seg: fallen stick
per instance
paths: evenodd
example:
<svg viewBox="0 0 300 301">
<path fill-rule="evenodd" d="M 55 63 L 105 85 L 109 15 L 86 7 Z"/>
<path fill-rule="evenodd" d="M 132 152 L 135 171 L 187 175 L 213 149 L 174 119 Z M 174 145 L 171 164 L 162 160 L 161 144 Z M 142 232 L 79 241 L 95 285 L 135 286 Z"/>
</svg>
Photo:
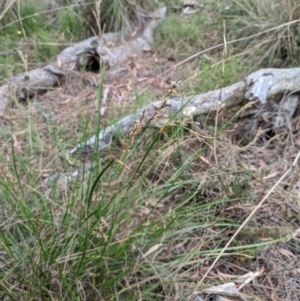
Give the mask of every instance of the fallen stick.
<svg viewBox="0 0 300 301">
<path fill-rule="evenodd" d="M 5 110 L 8 104 L 14 101 L 26 101 L 35 96 L 44 93 L 59 84 L 63 79 L 67 73 L 73 70 L 81 70 L 86 68 L 94 62 L 101 63 L 109 68 L 113 68 L 132 57 L 140 56 L 143 51 L 149 49 L 153 42 L 153 31 L 164 17 L 167 9 L 163 6 L 144 29 L 140 36 L 126 43 L 110 48 L 109 43 L 120 37 L 120 33 L 110 33 L 104 34 L 101 38 L 97 37 L 92 37 L 64 49 L 57 57 L 54 63 L 41 68 L 18 74 L 13 77 L 0 87 L 0 116 L 5 114 Z"/>
<path fill-rule="evenodd" d="M 72 155 L 79 152 L 84 153 L 94 151 L 95 144 L 100 152 L 110 147 L 113 138 L 118 137 L 124 137 L 134 129 L 136 122 L 143 113 L 142 125 L 147 126 L 160 128 L 168 124 L 172 117 L 172 122 L 178 120 L 191 119 L 191 117 L 208 113 L 220 109 L 225 109 L 242 106 L 248 102 L 256 102 L 258 109 L 255 111 L 263 114 L 265 110 L 261 110 L 267 103 L 280 98 L 280 104 L 275 106 L 279 108 L 271 122 L 273 123 L 273 127 L 282 130 L 288 127 L 289 121 L 292 117 L 298 105 L 299 99 L 300 75 L 300 68 L 284 69 L 262 69 L 248 75 L 246 79 L 230 86 L 197 95 L 180 98 L 174 98 L 167 100 L 163 108 L 163 114 L 153 120 L 152 119 L 155 112 L 155 107 L 161 107 L 165 101 L 157 101 L 125 117 L 111 125 L 101 130 L 97 136 L 95 135 L 86 141 L 78 145 L 69 152 Z M 70 174 L 58 174 L 47 179 L 46 182 L 56 179 L 59 185 L 76 179 L 79 174 L 78 170 Z M 85 166 L 85 170 L 91 169 L 91 164 Z M 177 118 L 173 118 L 174 114 Z"/>
</svg>

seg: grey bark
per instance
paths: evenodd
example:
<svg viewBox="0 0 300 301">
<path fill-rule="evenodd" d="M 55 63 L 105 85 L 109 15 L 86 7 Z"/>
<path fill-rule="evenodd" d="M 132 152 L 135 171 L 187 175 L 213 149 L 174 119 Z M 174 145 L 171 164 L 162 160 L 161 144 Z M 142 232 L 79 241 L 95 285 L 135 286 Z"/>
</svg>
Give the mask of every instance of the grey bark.
<svg viewBox="0 0 300 301">
<path fill-rule="evenodd" d="M 73 154 L 80 150 L 81 152 L 92 151 L 97 139 L 99 140 L 99 152 L 110 146 L 108 141 L 111 141 L 114 133 L 125 135 L 133 130 L 136 120 L 140 118 L 142 112 L 145 111 L 145 115 L 142 123 L 154 127 L 160 127 L 166 124 L 173 115 L 176 114 L 175 120 L 181 120 L 185 118 L 189 118 L 220 109 L 235 107 L 246 101 L 256 101 L 263 105 L 269 100 L 278 95 L 282 95 L 281 106 L 275 121 L 279 129 L 285 122 L 286 118 L 291 118 L 298 104 L 299 97 L 296 93 L 299 91 L 300 83 L 300 68 L 294 68 L 292 69 L 261 69 L 251 74 L 244 80 L 230 86 L 205 93 L 178 98 L 173 98 L 168 100 L 163 110 L 165 115 L 148 123 L 154 113 L 153 105 L 151 104 L 124 118 L 102 130 L 98 136 L 94 136 L 85 142 L 78 145 L 69 152 Z M 153 104 L 158 107 L 162 105 L 163 101 L 156 101 Z"/>
<path fill-rule="evenodd" d="M 300 72 L 300 68 L 293 68 L 291 69 L 261 69 L 249 75 L 243 80 L 233 85 L 205 93 L 178 98 L 172 98 L 167 101 L 163 109 L 163 116 L 154 120 L 150 121 L 155 111 L 153 106 L 160 107 L 164 101 L 156 101 L 141 109 L 121 119 L 115 123 L 101 130 L 99 134 L 78 145 L 69 152 L 72 155 L 78 152 L 83 153 L 93 151 L 96 144 L 100 152 L 110 147 L 111 142 L 114 137 L 124 137 L 133 130 L 137 119 L 139 119 L 144 111 L 143 125 L 159 128 L 167 124 L 171 124 L 177 120 L 191 119 L 191 117 L 212 112 L 218 109 L 227 109 L 241 106 L 251 101 L 257 101 L 257 109 L 249 109 L 252 116 L 256 112 L 264 113 L 263 107 L 274 99 L 279 97 L 281 101 L 278 109 L 273 120 L 273 125 L 275 129 L 281 130 L 289 126 L 289 122 L 293 115 L 298 105 L 299 100 Z M 52 182 L 50 180 L 56 179 L 59 186 L 78 177 L 79 172 L 76 171 L 70 174 L 62 174 L 54 176 L 46 180 L 46 183 Z M 90 163 L 85 166 L 86 170 L 90 168 Z"/>
<path fill-rule="evenodd" d="M 166 7 L 162 7 L 158 12 L 155 17 L 144 29 L 141 35 L 133 40 L 109 49 L 108 44 L 113 41 L 120 38 L 120 33 L 110 33 L 104 34 L 101 38 L 97 37 L 92 37 L 78 43 L 67 48 L 61 52 L 53 63 L 47 66 L 19 74 L 6 81 L 0 88 L 0 116 L 5 114 L 5 109 L 10 101 L 30 100 L 29 99 L 45 92 L 51 88 L 59 84 L 62 79 L 66 76 L 67 72 L 74 70 L 80 70 L 85 67 L 89 61 L 97 60 L 110 68 L 112 68 L 127 60 L 132 57 L 139 56 L 144 50 L 149 48 L 153 42 L 153 31 L 164 17 L 166 12 Z"/>
</svg>

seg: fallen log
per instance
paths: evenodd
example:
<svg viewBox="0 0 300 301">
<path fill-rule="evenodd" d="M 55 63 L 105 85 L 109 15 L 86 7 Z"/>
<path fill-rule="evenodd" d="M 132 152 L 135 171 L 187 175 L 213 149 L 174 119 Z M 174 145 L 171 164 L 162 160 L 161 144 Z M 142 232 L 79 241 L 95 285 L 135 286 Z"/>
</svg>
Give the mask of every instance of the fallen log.
<svg viewBox="0 0 300 301">
<path fill-rule="evenodd" d="M 149 122 L 155 111 L 155 107 L 160 107 L 164 101 L 157 101 L 124 118 L 102 130 L 97 137 L 93 136 L 88 140 L 78 145 L 70 151 L 71 155 L 79 151 L 83 152 L 92 151 L 97 139 L 98 141 L 98 149 L 101 151 L 109 146 L 115 133 L 125 135 L 131 132 L 134 128 L 136 121 L 144 111 L 143 124 L 159 128 L 167 124 L 172 116 L 176 114 L 176 120 L 181 120 L 208 113 L 220 109 L 236 107 L 247 102 L 254 101 L 258 102 L 262 105 L 266 104 L 268 100 L 272 100 L 276 96 L 283 96 L 281 103 L 280 109 L 274 121 L 274 126 L 281 127 L 285 126 L 284 120 L 288 117 L 292 117 L 298 104 L 299 96 L 294 94 L 299 91 L 300 79 L 300 68 L 286 69 L 273 69 L 261 69 L 251 74 L 244 80 L 230 86 L 205 93 L 178 98 L 168 99 L 163 109 L 164 115 Z"/>
<path fill-rule="evenodd" d="M 97 150 L 101 152 L 110 147 L 112 140 L 118 136 L 125 138 L 127 134 L 133 131 L 138 120 L 143 116 L 141 122 L 143 126 L 160 128 L 166 125 L 170 125 L 175 121 L 183 121 L 199 115 L 206 114 L 217 110 L 221 110 L 225 111 L 233 108 L 242 108 L 244 105 L 243 116 L 253 116 L 252 128 L 247 128 L 248 134 L 255 124 L 257 129 L 262 126 L 261 121 L 268 123 L 267 127 L 272 127 L 275 132 L 283 131 L 289 128 L 290 121 L 296 110 L 299 102 L 300 68 L 284 69 L 275 69 L 269 68 L 259 70 L 249 75 L 243 80 L 233 85 L 212 91 L 196 95 L 187 96 L 182 98 L 171 98 L 167 100 L 156 101 L 101 130 L 97 136 L 93 136 L 89 139 L 78 145 L 70 151 L 70 155 L 80 152 L 83 153 L 94 151 L 94 146 L 97 145 Z M 59 186 L 76 179 L 79 174 L 79 169 L 69 174 L 61 174 L 50 177 L 44 182 L 49 183 L 55 178 Z M 153 117 L 158 108 L 162 107 L 163 113 L 153 119 Z M 90 163 L 84 167 L 85 171 L 91 168 Z"/>
<path fill-rule="evenodd" d="M 100 62 L 108 68 L 113 68 L 124 62 L 130 58 L 141 55 L 144 50 L 148 50 L 151 46 L 153 42 L 153 31 L 164 17 L 166 12 L 166 7 L 162 7 L 153 18 L 138 37 L 126 43 L 114 47 L 110 47 L 110 43 L 115 43 L 118 39 L 120 42 L 120 33 L 111 33 L 103 34 L 100 38 L 96 36 L 87 39 L 64 49 L 57 57 L 53 63 L 44 67 L 19 74 L 13 77 L 0 87 L 0 116 L 5 114 L 5 109 L 10 102 L 17 101 L 26 101 L 35 96 L 42 93 L 59 84 L 70 71 L 75 70 L 83 70 L 96 61 L 100 67 Z"/>
</svg>

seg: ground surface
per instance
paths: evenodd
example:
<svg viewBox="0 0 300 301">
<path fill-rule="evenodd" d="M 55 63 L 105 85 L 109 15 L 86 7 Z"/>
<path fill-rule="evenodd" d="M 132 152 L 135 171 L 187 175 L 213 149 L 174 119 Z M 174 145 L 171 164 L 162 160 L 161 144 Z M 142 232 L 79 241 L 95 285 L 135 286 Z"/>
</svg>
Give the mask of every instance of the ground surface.
<svg viewBox="0 0 300 301">
<path fill-rule="evenodd" d="M 255 140 L 251 135 L 243 132 L 243 127 L 250 121 L 243 119 L 231 123 L 221 114 L 219 123 L 227 125 L 215 139 L 210 139 L 215 133 L 215 116 L 207 116 L 198 123 L 191 121 L 183 135 L 168 141 L 170 135 L 167 131 L 154 150 L 154 157 L 163 150 L 165 155 L 160 157 L 144 180 L 145 191 L 159 191 L 190 157 L 194 158 L 187 168 L 187 173 L 176 179 L 185 183 L 176 190 L 166 193 L 154 207 L 152 197 L 147 196 L 147 202 L 138 208 L 131 225 L 127 224 L 115 239 L 120 243 L 122 234 L 130 233 L 132 225 L 138 224 L 146 217 L 153 220 L 173 210 L 179 215 L 177 224 L 173 231 L 179 235 L 163 242 L 164 246 L 149 265 L 155 267 L 155 274 L 164 285 L 157 286 L 155 290 L 161 300 L 181 300 L 195 289 L 217 255 L 240 225 L 293 162 L 300 148 L 299 129 L 299 117 L 294 117 L 290 132 L 282 134 L 268 133 Z M 41 181 L 50 174 L 59 172 L 64 165 L 64 170 L 74 169 L 72 158 L 66 158 L 65 154 L 81 140 L 83 131 L 87 137 L 92 136 L 98 120 L 96 113 L 99 109 L 99 89 L 100 75 L 96 72 L 73 72 L 68 75 L 66 82 L 32 101 L 10 108 L 2 123 L 3 132 L 0 138 L 3 161 L 10 167 L 14 150 L 21 165 L 22 156 L 37 177 L 35 190 L 46 191 Z M 219 260 L 205 280 L 207 286 L 229 282 L 235 277 L 251 272 L 259 272 L 259 276 L 242 289 L 245 300 L 300 300 L 299 234 L 297 230 L 300 220 L 299 195 L 291 195 L 291 191 L 298 179 L 299 172 L 297 167 L 276 189 L 234 241 L 223 257 Z M 122 66 L 121 71 L 104 74 L 100 122 L 101 128 L 156 99 L 162 99 L 169 87 L 171 81 L 182 81 L 185 89 L 185 79 L 209 81 L 214 79 L 209 69 L 204 77 L 195 79 L 195 75 L 208 63 L 195 60 L 164 74 L 166 70 L 178 63 L 171 54 L 173 49 L 158 50 L 154 48 L 139 58 L 134 58 Z M 145 270 L 123 278 L 117 286 L 121 291 L 136 281 L 143 273 L 149 277 Z M 145 141 L 140 140 L 135 157 L 131 158 L 127 164 L 131 167 L 136 166 Z M 110 182 L 112 193 L 117 182 L 124 182 L 129 172 L 123 169 L 118 180 Z M 21 180 L 27 183 L 28 171 L 20 171 Z M 193 226 L 187 230 L 184 214 L 188 215 Z M 150 129 L 143 137 L 148 140 L 155 135 Z M 227 296 L 225 300 L 241 300 L 240 296 Z M 175 264 L 167 265 L 177 257 L 181 259 Z M 186 91 L 178 85 L 179 96 Z M 166 265 L 156 269 L 156 261 Z M 68 187 L 66 194 L 72 194 L 72 188 Z M 8 228 L 10 224 L 6 220 L 2 225 Z M 244 70 L 237 77 L 241 77 L 248 71 Z M 84 157 L 77 161 L 92 160 Z M 219 87 L 220 83 L 215 83 L 214 88 Z M 7 217 L 9 209 L 2 215 Z M 155 161 L 148 161 L 149 167 Z M 193 157 L 201 149 L 205 150 Z M 174 179 L 172 186 L 178 185 Z M 186 195 L 194 195 L 190 200 Z M 183 208 L 180 200 L 185 200 Z M 180 233 L 181 227 L 186 233 Z M 136 199 L 143 198 L 143 193 Z M 168 294 L 168 287 L 173 293 Z M 119 147 L 117 143 L 113 150 Z M 53 197 L 57 203 L 61 202 Z"/>
</svg>

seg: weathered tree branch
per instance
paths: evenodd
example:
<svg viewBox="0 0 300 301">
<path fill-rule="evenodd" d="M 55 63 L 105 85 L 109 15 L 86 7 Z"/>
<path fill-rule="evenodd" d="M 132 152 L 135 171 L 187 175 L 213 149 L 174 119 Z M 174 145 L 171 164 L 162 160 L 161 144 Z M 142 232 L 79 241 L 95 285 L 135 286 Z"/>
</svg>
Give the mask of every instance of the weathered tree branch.
<svg viewBox="0 0 300 301">
<path fill-rule="evenodd" d="M 249 75 L 245 80 L 224 88 L 197 95 L 178 98 L 169 99 L 164 108 L 164 116 L 149 122 L 155 111 L 153 105 L 160 107 L 163 101 L 158 101 L 145 107 L 109 126 L 101 131 L 97 137 L 93 136 L 87 141 L 77 146 L 69 152 L 73 154 L 79 150 L 83 152 L 92 151 L 97 138 L 99 141 L 98 146 L 100 151 L 110 146 L 111 141 L 115 133 L 125 135 L 133 130 L 136 120 L 140 118 L 141 113 L 145 111 L 143 123 L 153 127 L 160 127 L 167 123 L 172 116 L 176 113 L 176 120 L 180 120 L 207 113 L 211 111 L 215 111 L 217 107 L 220 109 L 238 106 L 246 101 L 259 101 L 262 105 L 267 103 L 268 100 L 279 95 L 285 95 L 282 100 L 281 113 L 288 114 L 291 118 L 298 104 L 298 96 L 292 95 L 299 90 L 300 82 L 300 68 L 292 69 L 262 69 Z M 278 113 L 278 120 L 274 122 L 282 125 L 282 115 Z M 185 105 L 183 109 L 180 109 Z"/>
<path fill-rule="evenodd" d="M 101 37 L 92 37 L 74 45 L 68 47 L 59 54 L 53 64 L 40 68 L 26 72 L 17 75 L 0 87 L 0 116 L 4 114 L 6 107 L 11 99 L 22 100 L 27 100 L 37 95 L 45 92 L 52 87 L 57 86 L 70 70 L 80 70 L 86 67 L 94 61 L 100 62 L 110 68 L 112 68 L 134 56 L 139 56 L 142 52 L 150 47 L 153 42 L 153 31 L 164 17 L 166 12 L 166 7 L 162 7 L 158 12 L 155 17 L 144 29 L 141 35 L 135 39 L 125 44 L 110 48 L 108 45 L 111 41 L 115 41 L 120 34 L 109 33 L 105 34 Z"/>
<path fill-rule="evenodd" d="M 207 113 L 212 110 L 215 110 L 218 105 L 220 108 L 232 104 L 237 105 L 244 99 L 245 87 L 245 82 L 240 82 L 231 86 L 206 93 L 193 96 L 189 96 L 182 98 L 177 98 L 169 99 L 163 109 L 163 116 L 155 119 L 151 120 L 155 113 L 155 110 L 153 106 L 160 107 L 164 101 L 157 101 L 141 109 L 134 113 L 123 118 L 117 122 L 107 127 L 101 131 L 97 137 L 93 136 L 87 141 L 77 146 L 69 152 L 72 154 L 80 150 L 82 152 L 92 151 L 97 138 L 99 141 L 98 146 L 99 152 L 108 147 L 109 147 L 112 139 L 115 134 L 123 136 L 131 132 L 134 128 L 137 119 L 140 119 L 142 113 L 145 112 L 142 122 L 143 126 L 161 127 L 169 122 L 170 118 L 176 113 L 176 120 L 180 120 L 194 116 Z"/>
<path fill-rule="evenodd" d="M 93 136 L 87 141 L 78 145 L 70 151 L 70 155 L 79 152 L 87 152 L 92 151 L 97 139 L 97 145 L 100 152 L 110 147 L 113 138 L 117 136 L 124 136 L 133 130 L 137 119 L 140 119 L 142 112 L 144 112 L 144 117 L 142 122 L 144 126 L 161 127 L 169 123 L 170 119 L 176 114 L 176 118 L 171 120 L 181 120 L 195 116 L 208 113 L 217 109 L 226 109 L 240 106 L 248 102 L 253 101 L 257 102 L 256 116 L 265 114 L 263 107 L 270 102 L 276 101 L 275 107 L 279 109 L 274 115 L 271 121 L 274 129 L 283 130 L 289 126 L 289 122 L 295 111 L 298 105 L 299 99 L 300 73 L 300 68 L 294 68 L 290 69 L 261 69 L 251 74 L 244 80 L 230 86 L 197 95 L 178 98 L 169 99 L 163 109 L 164 115 L 151 121 L 156 109 L 152 106 L 160 107 L 164 101 L 157 101 L 125 117 L 113 124 L 100 131 L 99 136 Z M 70 174 L 60 174 L 46 179 L 46 183 L 52 182 L 50 181 L 56 178 L 59 187 L 68 181 L 72 181 L 77 178 L 79 174 L 79 169 Z M 84 169 L 89 170 L 91 166 L 87 164 Z M 278 99 L 280 100 L 278 105 Z"/>
</svg>

